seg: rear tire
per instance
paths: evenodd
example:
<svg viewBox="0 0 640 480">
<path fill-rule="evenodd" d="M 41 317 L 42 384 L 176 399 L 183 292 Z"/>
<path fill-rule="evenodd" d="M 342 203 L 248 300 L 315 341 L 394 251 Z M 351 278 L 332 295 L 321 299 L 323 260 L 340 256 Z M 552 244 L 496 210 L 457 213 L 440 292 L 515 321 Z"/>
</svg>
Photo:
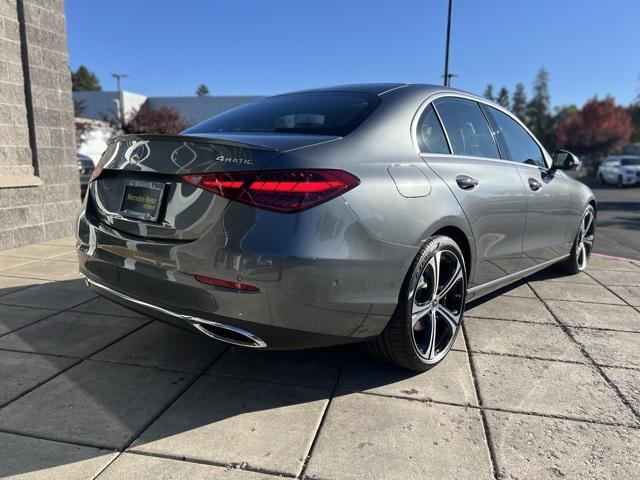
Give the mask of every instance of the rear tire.
<svg viewBox="0 0 640 480">
<path fill-rule="evenodd" d="M 588 205 L 585 210 L 569 256 L 563 264 L 564 269 L 571 274 L 576 274 L 584 270 L 587 266 L 593 247 L 595 235 L 595 211 L 592 205 Z"/>
<path fill-rule="evenodd" d="M 463 254 L 454 240 L 445 236 L 435 236 L 430 238 L 420 251 L 409 270 L 400 294 L 400 301 L 393 316 L 380 336 L 368 343 L 368 348 L 374 355 L 404 368 L 415 371 L 425 371 L 440 363 L 447 355 L 458 334 L 463 317 L 466 295 L 467 280 Z"/>
</svg>

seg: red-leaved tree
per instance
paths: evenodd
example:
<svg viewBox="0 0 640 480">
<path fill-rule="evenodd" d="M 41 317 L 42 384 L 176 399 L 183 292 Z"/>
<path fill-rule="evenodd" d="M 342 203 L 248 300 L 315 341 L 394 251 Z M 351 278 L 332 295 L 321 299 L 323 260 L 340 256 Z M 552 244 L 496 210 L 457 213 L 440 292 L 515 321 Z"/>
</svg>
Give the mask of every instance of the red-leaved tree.
<svg viewBox="0 0 640 480">
<path fill-rule="evenodd" d="M 176 109 L 169 107 L 163 107 L 156 109 L 148 109 L 144 104 L 138 111 L 133 113 L 130 118 L 123 127 L 123 132 L 131 134 L 147 134 L 151 133 L 176 134 L 189 127 L 189 123 L 184 119 Z"/>
<path fill-rule="evenodd" d="M 616 106 L 613 97 L 607 97 L 603 100 L 592 99 L 587 102 L 581 110 L 560 122 L 556 130 L 556 141 L 558 146 L 579 154 L 585 154 L 606 155 L 627 141 L 632 132 L 631 118 L 625 108 Z"/>
</svg>

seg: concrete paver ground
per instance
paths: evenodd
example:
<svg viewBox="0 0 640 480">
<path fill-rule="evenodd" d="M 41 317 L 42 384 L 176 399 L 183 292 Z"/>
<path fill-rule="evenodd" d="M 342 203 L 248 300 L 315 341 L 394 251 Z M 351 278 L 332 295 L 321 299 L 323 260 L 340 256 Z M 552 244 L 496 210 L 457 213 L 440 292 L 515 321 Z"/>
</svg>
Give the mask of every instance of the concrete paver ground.
<svg viewBox="0 0 640 480">
<path fill-rule="evenodd" d="M 637 479 L 640 466 L 640 263 L 595 256 L 586 272 L 566 277 L 551 269 L 469 305 L 463 331 L 446 361 L 422 375 L 404 371 L 373 358 L 359 345 L 295 352 L 260 352 L 235 348 L 164 325 L 94 295 L 76 274 L 73 239 L 65 239 L 0 252 L 0 478 L 43 479 L 193 479 L 250 480 L 283 478 L 334 479 L 547 479 L 568 478 Z"/>
</svg>

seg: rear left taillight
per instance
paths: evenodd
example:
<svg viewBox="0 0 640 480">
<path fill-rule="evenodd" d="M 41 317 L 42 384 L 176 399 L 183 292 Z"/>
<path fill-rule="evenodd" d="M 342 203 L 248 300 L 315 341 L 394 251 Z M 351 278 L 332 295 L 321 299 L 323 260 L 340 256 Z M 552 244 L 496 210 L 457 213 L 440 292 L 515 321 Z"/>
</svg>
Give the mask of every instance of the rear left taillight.
<svg viewBox="0 0 640 480">
<path fill-rule="evenodd" d="M 323 203 L 340 195 L 359 185 L 359 179 L 350 173 L 341 170 L 325 169 L 306 169 L 302 170 L 277 170 L 257 172 L 234 172 L 191 174 L 181 176 L 184 181 L 223 197 L 260 208 L 286 213 L 295 213 Z"/>
</svg>

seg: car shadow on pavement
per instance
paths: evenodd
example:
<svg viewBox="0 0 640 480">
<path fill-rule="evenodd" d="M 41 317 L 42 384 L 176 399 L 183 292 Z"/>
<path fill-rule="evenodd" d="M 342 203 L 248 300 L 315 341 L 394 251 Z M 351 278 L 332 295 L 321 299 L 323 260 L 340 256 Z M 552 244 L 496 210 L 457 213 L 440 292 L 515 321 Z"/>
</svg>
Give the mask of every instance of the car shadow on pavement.
<svg viewBox="0 0 640 480">
<path fill-rule="evenodd" d="M 203 336 L 156 322 L 93 295 L 79 278 L 44 283 L 3 276 L 5 288 L 0 288 L 0 450 L 5 460 L 0 461 L 0 477 L 84 462 L 106 464 L 114 451 L 130 448 L 137 452 L 199 459 L 226 466 L 248 461 L 255 468 L 278 474 L 295 474 L 304 459 L 332 394 L 376 389 L 413 378 L 416 374 L 372 359 L 362 346 L 346 346 L 300 351 L 257 351 L 231 347 Z"/>
</svg>

